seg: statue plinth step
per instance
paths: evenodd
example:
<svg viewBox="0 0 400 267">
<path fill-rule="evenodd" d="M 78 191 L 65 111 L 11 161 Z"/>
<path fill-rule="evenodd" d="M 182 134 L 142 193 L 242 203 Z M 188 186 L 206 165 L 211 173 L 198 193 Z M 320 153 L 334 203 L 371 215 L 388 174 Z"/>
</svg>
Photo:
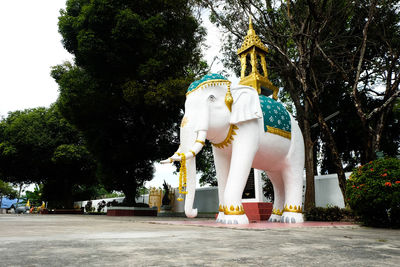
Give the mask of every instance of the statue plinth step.
<svg viewBox="0 0 400 267">
<path fill-rule="evenodd" d="M 273 203 L 259 202 L 249 202 L 245 203 L 242 203 L 246 214 L 250 222 L 255 221 L 261 221 L 268 220 L 271 214 L 273 205 L 271 204 Z"/>
</svg>

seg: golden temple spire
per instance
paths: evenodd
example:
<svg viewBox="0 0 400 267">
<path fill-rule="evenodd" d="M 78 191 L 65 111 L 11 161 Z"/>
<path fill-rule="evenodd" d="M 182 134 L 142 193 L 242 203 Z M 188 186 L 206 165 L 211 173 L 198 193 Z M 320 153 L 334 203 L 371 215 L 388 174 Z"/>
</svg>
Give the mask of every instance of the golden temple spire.
<svg viewBox="0 0 400 267">
<path fill-rule="evenodd" d="M 272 94 L 274 99 L 277 99 L 277 96 L 279 89 L 275 86 L 269 81 L 268 76 L 265 57 L 268 52 L 268 48 L 263 44 L 253 28 L 253 25 L 251 17 L 249 17 L 249 29 L 241 47 L 238 49 L 237 53 L 240 59 L 241 63 L 241 79 L 239 84 L 244 85 L 250 86 L 256 89 L 260 95 L 262 93 L 268 95 Z"/>
<path fill-rule="evenodd" d="M 249 29 L 247 35 L 256 35 L 254 30 L 253 27 L 251 16 L 249 16 Z"/>
</svg>

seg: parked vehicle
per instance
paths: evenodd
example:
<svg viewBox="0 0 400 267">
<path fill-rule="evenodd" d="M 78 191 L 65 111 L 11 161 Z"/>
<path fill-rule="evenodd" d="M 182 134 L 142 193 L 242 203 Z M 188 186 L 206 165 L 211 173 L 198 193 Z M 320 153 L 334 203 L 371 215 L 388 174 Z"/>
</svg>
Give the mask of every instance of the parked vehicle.
<svg viewBox="0 0 400 267">
<path fill-rule="evenodd" d="M 19 200 L 19 201 L 16 199 L 9 199 L 5 197 L 2 197 L 1 202 L 1 207 L 2 209 L 6 209 L 8 213 L 16 213 L 18 214 L 27 212 L 30 208 L 29 201 L 28 203 L 28 207 L 25 203 L 24 204 L 22 199 Z"/>
</svg>

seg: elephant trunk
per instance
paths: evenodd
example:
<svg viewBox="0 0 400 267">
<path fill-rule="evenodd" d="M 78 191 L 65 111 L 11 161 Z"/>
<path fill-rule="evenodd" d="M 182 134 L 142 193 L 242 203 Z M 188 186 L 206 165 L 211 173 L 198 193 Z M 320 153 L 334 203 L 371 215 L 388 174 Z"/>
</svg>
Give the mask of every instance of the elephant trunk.
<svg viewBox="0 0 400 267">
<path fill-rule="evenodd" d="M 161 163 L 169 163 L 175 161 L 181 161 L 182 157 L 177 153 L 184 152 L 186 160 L 186 168 L 187 178 L 186 189 L 187 193 L 185 201 L 185 212 L 186 216 L 192 218 L 197 216 L 197 209 L 193 209 L 193 205 L 194 201 L 196 185 L 196 164 L 195 157 L 201 150 L 204 144 L 206 138 L 207 132 L 202 130 L 198 131 L 199 132 L 194 131 L 192 127 L 185 127 L 181 128 L 180 141 L 180 147 L 176 153 L 168 159 L 161 161 Z"/>
<path fill-rule="evenodd" d="M 185 200 L 185 213 L 187 217 L 192 218 L 197 217 L 197 209 L 193 209 L 193 205 L 194 201 L 196 185 L 196 162 L 195 157 L 201 150 L 204 144 L 206 136 L 206 131 L 200 131 L 196 133 L 193 129 L 189 129 L 181 128 L 181 136 L 180 140 L 181 146 L 182 151 L 189 151 L 184 155 L 186 156 L 187 180 L 186 188 L 187 194 Z"/>
<path fill-rule="evenodd" d="M 192 158 L 186 162 L 187 172 L 187 183 L 186 188 L 187 194 L 185 200 L 185 215 L 190 218 L 193 218 L 197 216 L 197 209 L 193 209 L 194 197 L 195 197 L 196 181 L 196 162 L 194 158 Z"/>
</svg>

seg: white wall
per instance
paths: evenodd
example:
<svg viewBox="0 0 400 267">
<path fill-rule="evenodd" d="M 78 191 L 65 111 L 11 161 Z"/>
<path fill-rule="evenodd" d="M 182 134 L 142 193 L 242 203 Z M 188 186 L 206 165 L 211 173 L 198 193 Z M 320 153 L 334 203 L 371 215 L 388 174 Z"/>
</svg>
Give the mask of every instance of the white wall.
<svg viewBox="0 0 400 267">
<path fill-rule="evenodd" d="M 196 189 L 195 198 L 193 206 L 193 208 L 197 208 L 199 213 L 200 212 L 218 212 L 219 205 L 218 192 L 218 188 L 216 187 L 207 187 L 203 188 L 200 188 Z"/>
<path fill-rule="evenodd" d="M 341 208 L 345 208 L 343 197 L 339 187 L 337 174 L 329 174 L 325 175 L 315 176 L 315 196 L 316 206 L 318 207 L 337 206 Z M 203 213 L 218 212 L 219 199 L 218 198 L 218 187 L 204 187 L 196 189 L 195 198 L 193 208 L 197 208 L 199 213 Z M 184 201 L 178 201 L 175 199 L 172 210 L 175 212 L 184 212 Z M 123 197 L 118 198 L 110 198 L 106 199 L 92 200 L 92 207 L 95 207 L 97 212 L 97 204 L 103 200 L 110 202 L 115 199 L 119 202 L 123 202 Z M 148 194 L 135 199 L 137 203 L 148 203 Z M 87 201 L 74 202 L 75 206 L 83 207 L 86 205 Z M 304 204 L 305 182 L 305 177 L 303 183 L 303 202 Z M 346 173 L 346 178 L 348 179 L 351 173 Z M 107 206 L 102 210 L 107 213 Z M 175 197 L 178 197 L 179 193 L 175 192 Z"/>
<path fill-rule="evenodd" d="M 344 203 L 343 196 L 339 187 L 338 181 L 337 174 L 329 174 L 325 175 L 315 176 L 315 196 L 316 206 L 318 207 L 337 206 L 341 208 L 345 207 Z M 217 212 L 219 203 L 218 196 L 218 192 L 217 187 L 209 187 L 205 188 L 197 188 L 193 208 L 197 208 L 199 212 Z M 180 202 L 181 208 L 175 210 L 179 212 L 184 212 L 183 205 L 184 202 Z M 305 178 L 304 176 L 303 185 L 303 204 L 304 202 L 305 182 Z M 348 179 L 351 173 L 351 172 L 346 173 L 346 178 Z"/>
<path fill-rule="evenodd" d="M 337 174 L 330 174 L 324 175 L 315 176 L 315 198 L 316 206 L 318 207 L 337 206 L 341 208 L 345 207 L 343 196 L 339 187 Z M 352 172 L 346 172 L 346 178 L 348 179 L 351 173 Z M 303 203 L 304 201 L 304 193 L 303 195 Z M 304 178 L 304 185 L 306 184 Z M 305 190 L 305 185 L 303 189 Z"/>
</svg>

